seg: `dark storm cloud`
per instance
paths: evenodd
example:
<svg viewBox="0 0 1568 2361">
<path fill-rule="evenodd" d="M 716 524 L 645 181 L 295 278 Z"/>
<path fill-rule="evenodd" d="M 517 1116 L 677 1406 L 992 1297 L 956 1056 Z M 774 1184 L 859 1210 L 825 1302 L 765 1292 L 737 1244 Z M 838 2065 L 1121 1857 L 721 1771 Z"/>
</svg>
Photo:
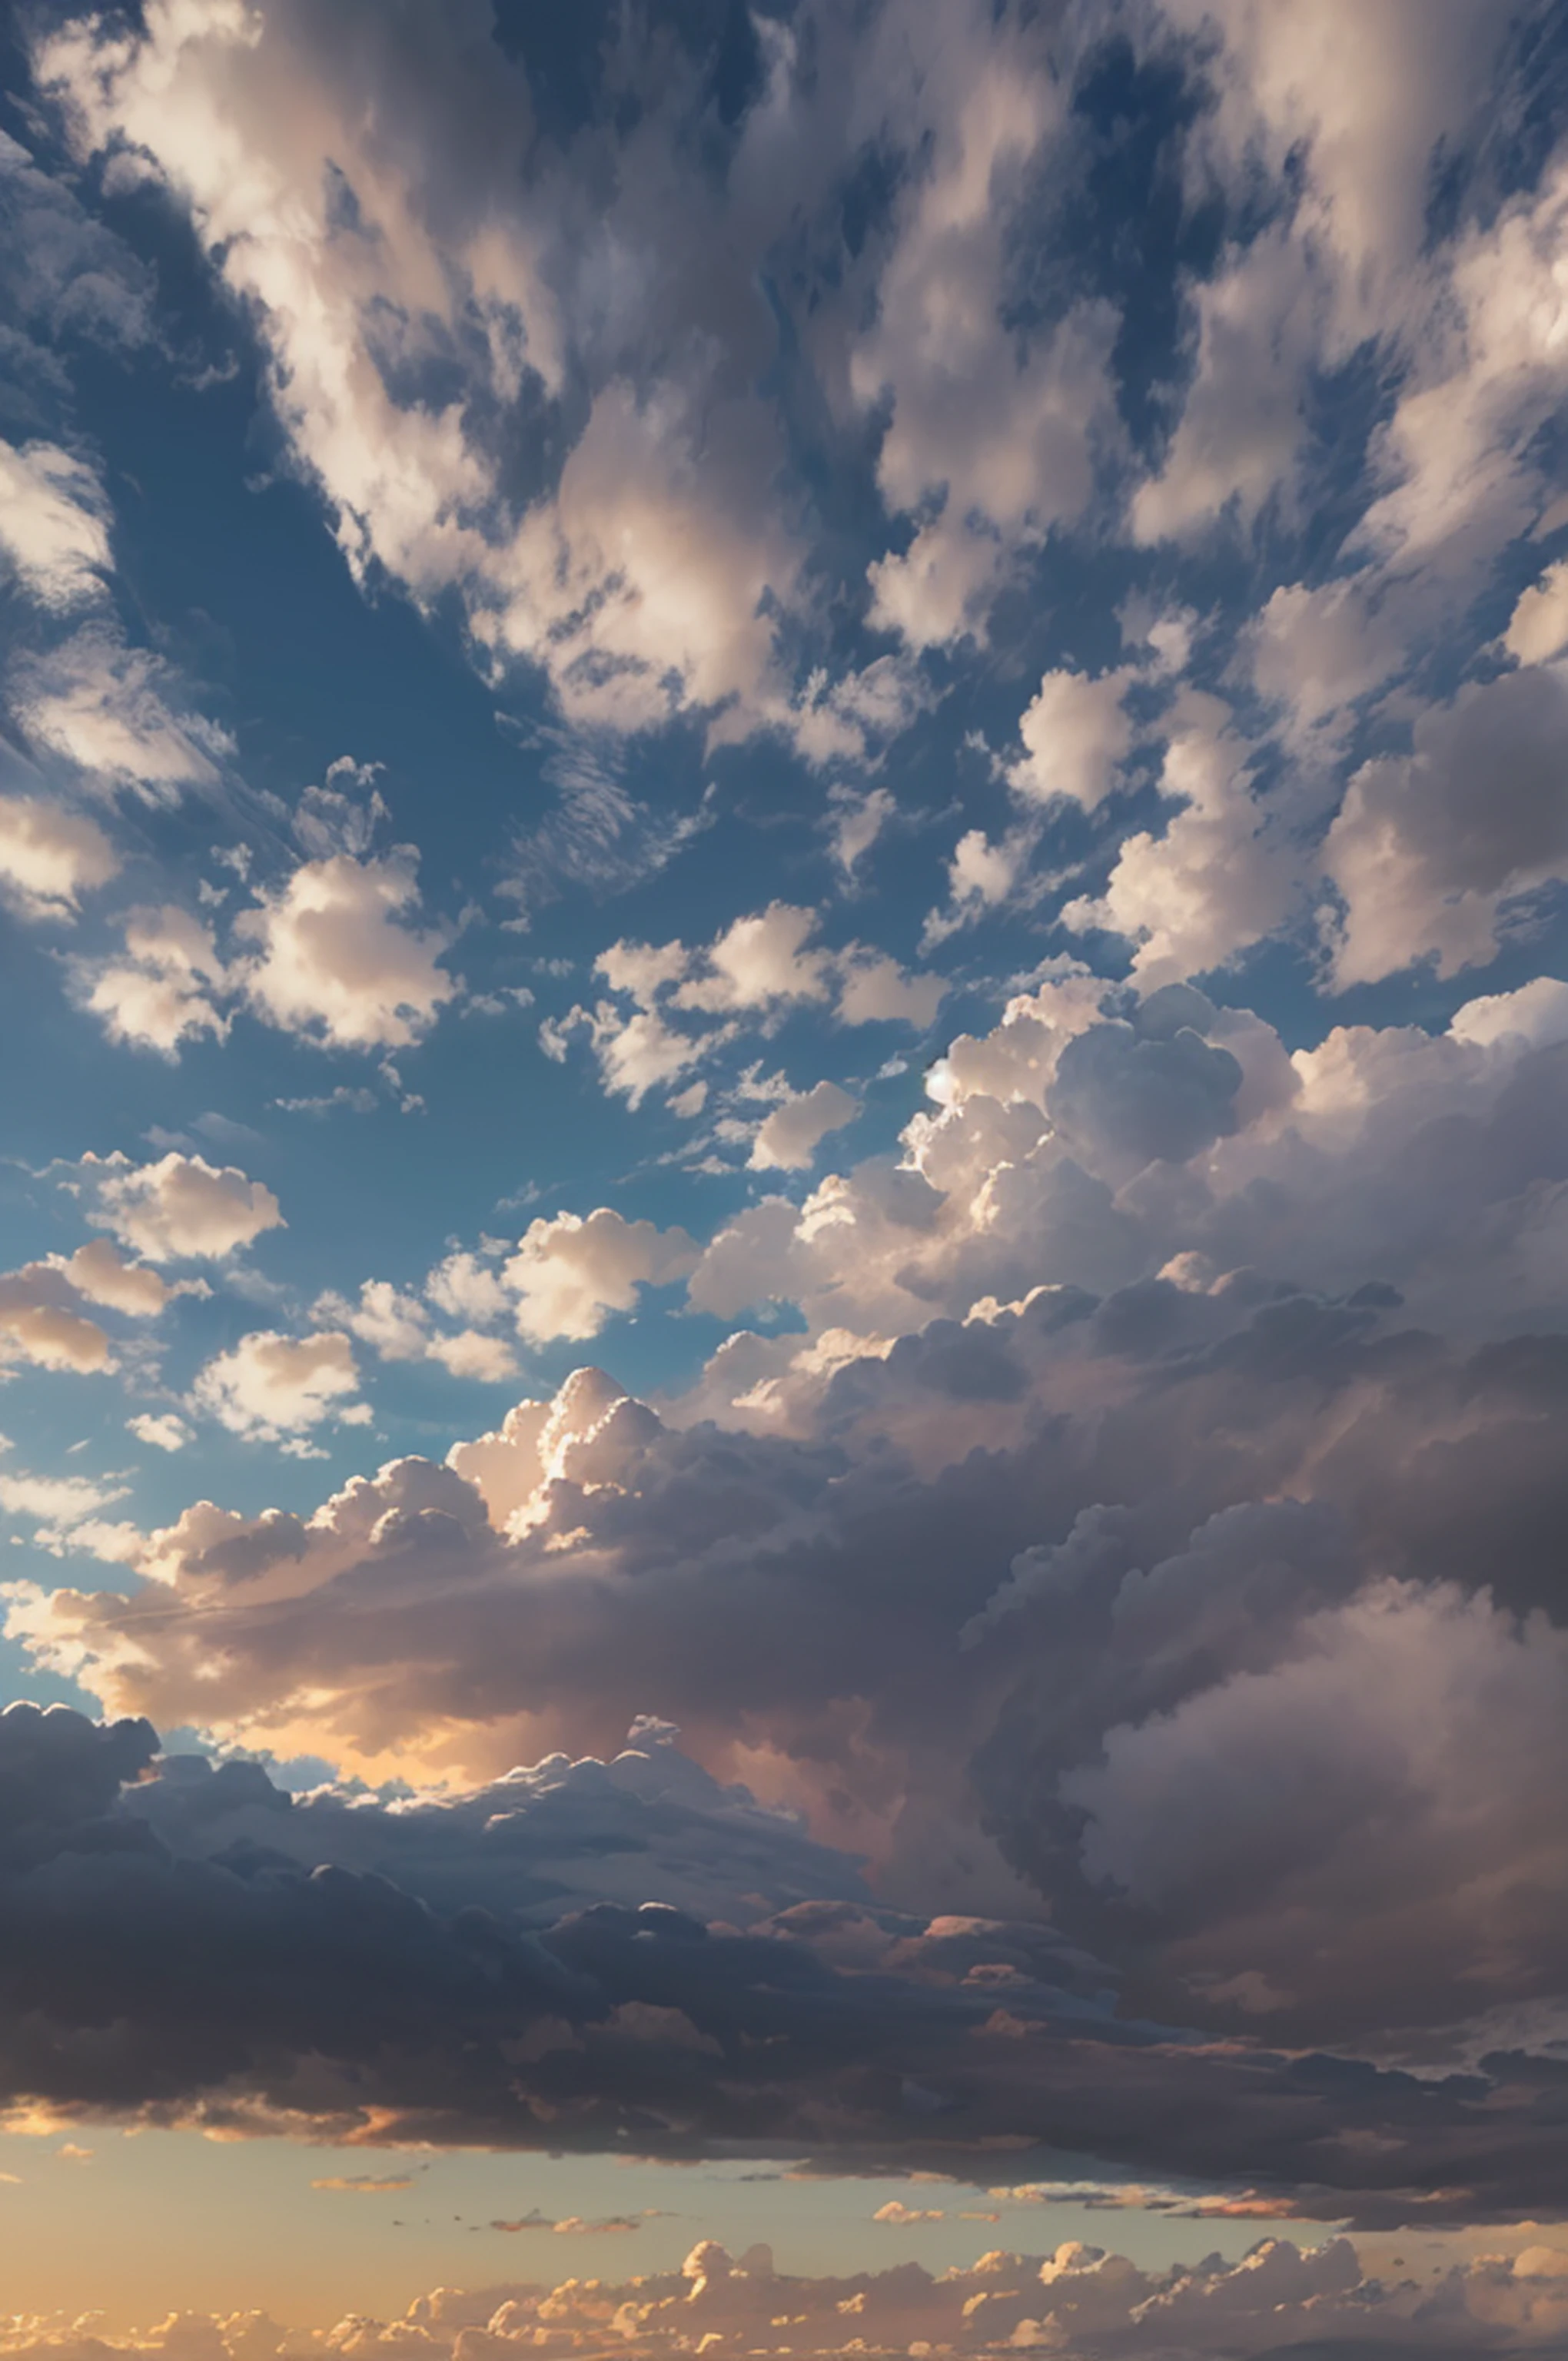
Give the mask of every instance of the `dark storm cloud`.
<svg viewBox="0 0 1568 2361">
<path fill-rule="evenodd" d="M 157 1768 L 146 1726 L 96 1726 L 66 1709 L 12 1708 L 0 1721 L 0 1748 L 16 1824 L 35 1833 L 5 1873 L 0 2056 L 8 2092 L 61 2108 L 266 2130 L 301 2118 L 382 2136 L 587 2147 L 618 2144 L 675 2157 L 726 2151 L 814 2153 L 874 2169 L 974 2169 L 976 2158 L 1070 2148 L 1168 2174 L 1262 2178 L 1316 2210 L 1395 2219 L 1421 2189 L 1464 2179 L 1471 2209 L 1517 2205 L 1521 2176 L 1550 2183 L 1554 2135 L 1532 2116 L 1530 2070 L 1425 2082 L 1333 2060 L 1204 2045 L 1110 2013 L 1101 1969 L 1036 1924 L 908 1920 L 851 1902 L 798 1905 L 726 1931 L 663 1903 L 596 1905 L 561 1917 L 503 1902 L 479 1865 L 460 1904 L 460 1863 L 475 1861 L 473 1807 L 451 1808 L 455 1864 L 438 1910 L 385 1877 L 299 1859 L 317 1847 L 288 1826 L 300 1814 L 328 1844 L 343 1814 L 266 1798 L 259 1773 L 185 1774 L 160 1813 L 155 1786 L 111 1792 Z M 291 1836 L 293 1851 L 240 1843 L 203 1859 L 160 1838 L 223 1782 Z M 419 1849 L 429 1859 L 444 1807 L 426 1807 Z M 396 1809 L 361 1802 L 354 1815 L 396 1818 Z"/>
</svg>

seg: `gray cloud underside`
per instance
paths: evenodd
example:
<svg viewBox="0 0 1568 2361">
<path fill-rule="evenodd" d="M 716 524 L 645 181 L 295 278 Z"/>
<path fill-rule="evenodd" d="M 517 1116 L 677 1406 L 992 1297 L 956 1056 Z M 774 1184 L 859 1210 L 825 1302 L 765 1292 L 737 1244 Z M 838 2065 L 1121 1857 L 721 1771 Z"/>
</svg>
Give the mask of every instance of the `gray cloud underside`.
<svg viewBox="0 0 1568 2361">
<path fill-rule="evenodd" d="M 659 1741 L 609 1768 L 557 1766 L 519 1813 L 519 1783 L 413 1813 L 324 1798 L 290 1804 L 252 1764 L 154 1778 L 150 1729 L 16 1707 L 2 1719 L 6 1946 L 0 1970 L 0 2070 L 5 2090 L 65 2108 L 252 2130 L 369 2128 L 375 2137 L 660 2154 L 802 2153 L 874 2169 L 1012 2169 L 1045 2144 L 1168 2176 L 1258 2180 L 1332 2217 L 1439 2219 L 1456 2203 L 1484 2215 L 1566 2200 L 1551 2067 L 1517 2059 L 1468 2076 L 1420 2080 L 1326 2056 L 1212 2044 L 1113 2012 L 1102 1969 L 1038 1925 L 907 1919 L 850 1897 L 762 1910 L 753 1887 L 744 1931 L 660 1903 L 596 1905 L 558 1915 L 551 1872 L 594 1850 L 643 1853 L 645 1887 L 679 1883 L 683 1850 L 734 1848 L 738 1869 L 786 1894 L 801 1877 L 850 1888 L 854 1872 L 677 1761 L 663 1795 Z"/>
</svg>

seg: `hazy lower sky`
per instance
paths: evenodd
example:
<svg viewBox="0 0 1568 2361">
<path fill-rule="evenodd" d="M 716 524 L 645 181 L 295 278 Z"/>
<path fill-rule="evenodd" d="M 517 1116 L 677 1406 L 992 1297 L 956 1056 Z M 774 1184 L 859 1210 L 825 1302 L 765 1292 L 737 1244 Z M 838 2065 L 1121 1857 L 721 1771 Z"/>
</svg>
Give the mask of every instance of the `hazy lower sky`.
<svg viewBox="0 0 1568 2361">
<path fill-rule="evenodd" d="M 1568 2352 L 1568 24 L 1532 0 L 148 0 L 97 14 L 42 0 L 0 46 L 0 2355 L 193 2361 L 1049 2352 L 1085 2361 Z"/>
</svg>

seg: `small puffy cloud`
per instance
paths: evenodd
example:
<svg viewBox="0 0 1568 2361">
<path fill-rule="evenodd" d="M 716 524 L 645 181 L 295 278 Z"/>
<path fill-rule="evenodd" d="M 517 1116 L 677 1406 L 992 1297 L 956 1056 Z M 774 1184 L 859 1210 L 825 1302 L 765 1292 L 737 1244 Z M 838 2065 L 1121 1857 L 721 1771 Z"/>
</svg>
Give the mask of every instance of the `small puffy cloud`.
<svg viewBox="0 0 1568 2361">
<path fill-rule="evenodd" d="M 1126 668 L 1094 679 L 1069 669 L 1047 672 L 1018 725 L 1025 753 L 1009 768 L 1008 779 L 1015 793 L 1027 801 L 1046 803 L 1060 797 L 1092 811 L 1114 787 L 1119 766 L 1132 747 L 1133 730 L 1122 701 L 1135 674 Z"/>
<path fill-rule="evenodd" d="M 357 1393 L 359 1378 L 349 1337 L 340 1331 L 327 1330 L 303 1339 L 293 1339 L 273 1331 L 251 1332 L 229 1351 L 214 1357 L 199 1371 L 192 1393 L 192 1404 L 234 1433 L 252 1440 L 277 1442 L 299 1436 L 331 1416 L 345 1423 L 367 1423 L 369 1410 L 350 1399 Z"/>
<path fill-rule="evenodd" d="M 506 1317 L 510 1304 L 493 1263 L 467 1251 L 452 1253 L 428 1275 L 424 1293 L 438 1310 L 455 1319 L 485 1325 Z"/>
<path fill-rule="evenodd" d="M 95 1217 L 126 1245 L 151 1261 L 224 1257 L 284 1222 L 273 1191 L 236 1167 L 214 1168 L 203 1158 L 171 1151 L 155 1163 L 136 1167 L 122 1156 L 83 1158 L 81 1170 L 96 1206 Z"/>
<path fill-rule="evenodd" d="M 587 1032 L 606 1092 L 624 1097 L 634 1110 L 650 1092 L 680 1078 L 714 1046 L 715 1037 L 697 1038 L 670 1026 L 659 1009 L 639 1006 L 629 1015 L 612 1001 L 603 1001 L 591 1011 L 576 1005 L 564 1019 L 546 1020 L 539 1031 L 540 1047 L 556 1063 L 565 1060 L 572 1035 L 581 1028 Z"/>
<path fill-rule="evenodd" d="M 1034 840 L 1029 830 L 1014 830 L 993 841 L 981 828 L 964 831 L 947 864 L 949 897 L 947 906 L 933 909 L 927 917 L 922 935 L 922 949 L 929 950 L 1007 901 L 1016 889 L 1027 866 Z"/>
<path fill-rule="evenodd" d="M 242 977 L 247 1000 L 268 1022 L 334 1047 L 401 1048 L 418 1039 L 460 987 L 438 964 L 447 940 L 407 924 L 404 916 L 418 901 L 412 861 L 401 856 L 367 862 L 341 853 L 301 865 L 280 892 L 236 918 L 235 933 L 258 949 Z"/>
<path fill-rule="evenodd" d="M 827 951 L 806 948 L 819 921 L 813 909 L 774 902 L 759 915 L 737 919 L 691 961 L 687 978 L 674 994 L 675 1006 L 713 1014 L 766 1008 L 781 1003 L 824 1000 L 828 996 L 830 963 Z"/>
<path fill-rule="evenodd" d="M 503 1268 L 504 1283 L 516 1300 L 516 1323 L 521 1336 L 539 1345 L 558 1338 L 586 1339 L 598 1334 L 610 1313 L 632 1311 L 641 1286 L 666 1284 L 689 1275 L 698 1261 L 698 1250 L 685 1230 L 675 1227 L 663 1233 L 646 1219 L 629 1223 L 619 1213 L 602 1206 L 585 1218 L 570 1213 L 533 1222 Z"/>
<path fill-rule="evenodd" d="M 345 1329 L 383 1358 L 393 1362 L 434 1361 L 455 1377 L 499 1383 L 516 1374 L 516 1358 L 506 1341 L 470 1327 L 454 1334 L 433 1333 L 427 1310 L 418 1296 L 400 1290 L 387 1281 L 370 1280 L 362 1284 L 356 1302 L 331 1290 L 318 1299 L 312 1316 L 323 1324 Z M 465 1297 L 478 1302 L 481 1294 L 474 1279 L 442 1282 L 450 1266 L 444 1266 L 428 1290 L 434 1301 L 444 1297 L 447 1307 Z M 509 1300 L 491 1272 L 476 1266 L 477 1275 L 490 1279 L 494 1296 L 484 1297 L 484 1317 L 499 1316 L 509 1308 Z M 474 1265 L 474 1257 L 454 1257 L 450 1263 Z"/>
<path fill-rule="evenodd" d="M 903 1022 L 922 1030 L 933 1024 L 948 986 L 944 979 L 932 973 L 910 974 L 885 954 L 867 952 L 846 958 L 841 967 L 836 1013 L 842 1023 L 852 1026 L 876 1022 Z"/>
<path fill-rule="evenodd" d="M 453 1377 L 484 1383 L 502 1383 L 517 1376 L 516 1356 L 504 1340 L 471 1328 L 453 1334 L 432 1336 L 426 1346 L 426 1357 L 442 1365 Z"/>
<path fill-rule="evenodd" d="M 174 1290 L 147 1264 L 127 1263 L 106 1239 L 95 1239 L 77 1249 L 60 1267 L 77 1291 L 88 1300 L 130 1316 L 151 1317 L 159 1313 Z"/>
<path fill-rule="evenodd" d="M 119 859 L 104 832 L 92 818 L 30 796 L 0 796 L 0 895 L 22 916 L 35 920 L 74 917 L 81 895 L 108 883 L 119 872 Z"/>
<path fill-rule="evenodd" d="M 910 2208 L 900 2200 L 891 2200 L 876 2210 L 871 2217 L 873 2222 L 888 2226 L 905 2227 L 943 2220 L 945 2216 L 942 2209 L 927 2209 Z"/>
<path fill-rule="evenodd" d="M 1518 599 L 1504 637 L 1504 644 L 1522 666 L 1546 664 L 1568 644 L 1568 558 L 1550 567 L 1536 585 L 1525 590 Z"/>
<path fill-rule="evenodd" d="M 133 912 L 124 924 L 125 956 L 80 965 L 75 970 L 87 1009 L 101 1020 L 111 1039 L 174 1058 L 182 1041 L 206 1033 L 224 1038 L 230 1020 L 216 1005 L 228 983 L 211 929 L 182 909 L 167 907 Z"/>
<path fill-rule="evenodd" d="M 192 1440 L 192 1429 L 177 1415 L 171 1412 L 163 1414 L 139 1413 L 126 1421 L 127 1430 L 139 1441 L 150 1447 L 170 1454 L 180 1451 Z"/>
<path fill-rule="evenodd" d="M 424 1358 L 428 1339 L 428 1315 L 419 1299 L 400 1291 L 387 1281 L 370 1280 L 362 1285 L 357 1303 L 353 1303 L 334 1291 L 320 1297 L 312 1314 L 324 1324 L 345 1327 L 385 1360 L 408 1361 Z"/>
<path fill-rule="evenodd" d="M 42 1368 L 83 1373 L 107 1369 L 113 1365 L 109 1339 L 102 1327 L 81 1312 L 80 1300 L 57 1264 L 38 1261 L 0 1275 L 0 1368 L 9 1360 L 22 1360 Z"/>
<path fill-rule="evenodd" d="M 45 609 L 68 609 L 99 595 L 111 561 L 104 499 L 96 475 L 85 462 L 56 445 L 36 441 L 18 449 L 0 439 L 0 547 L 29 597 Z"/>
<path fill-rule="evenodd" d="M 836 1083 L 824 1079 L 809 1091 L 789 1098 L 772 1111 L 758 1129 L 749 1161 L 751 1170 L 803 1170 L 808 1168 L 823 1137 L 852 1122 L 861 1110 L 860 1102 Z"/>
</svg>

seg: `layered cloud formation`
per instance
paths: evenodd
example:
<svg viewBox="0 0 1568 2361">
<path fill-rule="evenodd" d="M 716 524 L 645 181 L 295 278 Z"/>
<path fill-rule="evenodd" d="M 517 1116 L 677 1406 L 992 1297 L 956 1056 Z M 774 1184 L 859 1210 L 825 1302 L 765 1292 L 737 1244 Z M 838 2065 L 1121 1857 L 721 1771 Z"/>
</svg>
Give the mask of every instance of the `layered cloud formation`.
<svg viewBox="0 0 1568 2361">
<path fill-rule="evenodd" d="M 699 2246 L 684 2275 L 444 2292 L 326 2340 L 345 2353 L 1038 2350 L 1089 2356 L 1555 2350 L 1568 2335 L 1558 2234 L 1395 2281 L 1345 2238 L 1157 2268 L 1078 2248 L 930 2275 L 884 2246 L 947 2215 L 941 2177 L 1263 2221 L 1496 2226 L 1562 2213 L 1568 2033 L 1568 950 L 1567 48 L 1556 11 L 1470 0 L 869 5 L 385 8 L 364 0 L 151 0 L 133 16 L 58 9 L 26 28 L 1 155 L 0 921 L 19 1009 L 0 1322 L 7 1677 L 60 1703 L 0 1715 L 0 2102 L 78 2118 L 363 2144 L 779 2160 L 877 2180 L 875 2269 L 831 2281 Z M 126 2348 L 258 2361 L 279 2339 L 239 2316 L 175 2323 Z M 608 2237 L 634 2216 L 561 2211 L 498 2224 Z M 7 2349 L 78 2356 L 86 2331 L 22 2323 Z"/>
</svg>

